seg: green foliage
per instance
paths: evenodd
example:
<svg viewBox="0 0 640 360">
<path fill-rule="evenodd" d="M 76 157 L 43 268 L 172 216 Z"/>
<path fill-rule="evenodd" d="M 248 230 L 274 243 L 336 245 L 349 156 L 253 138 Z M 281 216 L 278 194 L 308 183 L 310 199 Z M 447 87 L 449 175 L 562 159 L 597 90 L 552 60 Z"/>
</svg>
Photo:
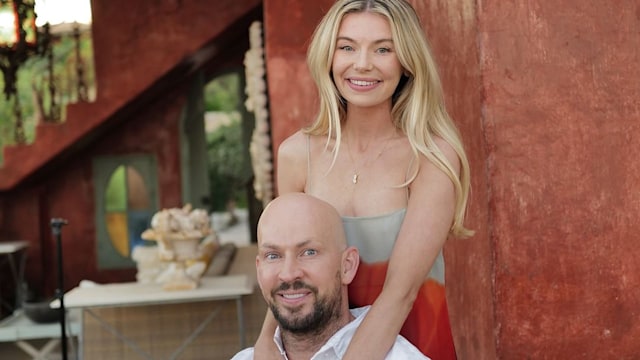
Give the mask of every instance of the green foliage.
<svg viewBox="0 0 640 360">
<path fill-rule="evenodd" d="M 226 113 L 232 119 L 228 125 L 221 125 L 207 135 L 208 164 L 210 184 L 211 211 L 225 211 L 228 202 L 232 200 L 236 202 L 237 207 L 246 207 L 245 174 L 245 164 L 242 125 L 237 111 L 243 106 L 241 102 L 241 82 L 239 73 L 231 73 L 217 77 L 206 85 L 204 92 L 205 111 L 209 112 L 213 111 Z"/>
<path fill-rule="evenodd" d="M 229 124 L 218 127 L 214 132 L 207 134 L 207 146 L 210 184 L 211 208 L 212 211 L 224 211 L 229 200 L 235 200 L 239 206 L 245 203 L 245 196 L 243 180 L 243 153 L 242 130 L 240 121 L 237 119 Z"/>
<path fill-rule="evenodd" d="M 48 62 L 47 57 L 32 57 L 19 67 L 17 78 L 17 95 L 22 113 L 27 143 L 33 143 L 37 119 L 35 117 L 35 94 L 39 93 L 42 98 L 45 114 L 50 112 L 50 102 Z M 55 100 L 61 111 L 60 118 L 64 119 L 65 105 L 77 100 L 77 89 L 75 41 L 71 35 L 54 38 L 52 45 L 53 49 L 53 63 L 54 81 L 56 92 Z M 3 94 L 0 98 L 0 149 L 6 145 L 14 144 L 14 128 L 15 118 L 13 114 L 13 101 L 7 101 Z M 80 48 L 81 60 L 84 67 L 85 82 L 90 90 L 95 82 L 93 59 L 93 50 L 91 36 L 85 32 L 80 38 Z M 0 76 L 0 88 L 4 88 L 4 79 Z M 0 151 L 0 164 L 2 160 L 2 151 Z"/>
<path fill-rule="evenodd" d="M 204 93 L 205 111 L 216 111 L 231 112 L 239 109 L 241 106 L 239 93 L 240 81 L 238 74 L 233 73 L 232 73 L 218 77 L 213 81 L 209 82 L 205 88 Z"/>
</svg>

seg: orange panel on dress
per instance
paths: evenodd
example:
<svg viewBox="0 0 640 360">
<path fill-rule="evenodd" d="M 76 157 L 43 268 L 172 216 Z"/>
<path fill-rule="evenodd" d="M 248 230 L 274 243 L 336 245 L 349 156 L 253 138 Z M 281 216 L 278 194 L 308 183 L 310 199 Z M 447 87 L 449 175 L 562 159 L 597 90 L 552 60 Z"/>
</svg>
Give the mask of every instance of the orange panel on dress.
<svg viewBox="0 0 640 360">
<path fill-rule="evenodd" d="M 421 287 L 411 310 L 400 333 L 422 352 L 433 360 L 447 360 L 456 359 L 455 350 L 452 337 L 445 295 L 445 287 L 434 280 L 426 280 Z M 388 262 L 369 264 L 361 262 L 356 276 L 349 287 L 349 298 L 352 307 L 358 307 L 372 304 L 381 292 L 385 281 Z"/>
</svg>

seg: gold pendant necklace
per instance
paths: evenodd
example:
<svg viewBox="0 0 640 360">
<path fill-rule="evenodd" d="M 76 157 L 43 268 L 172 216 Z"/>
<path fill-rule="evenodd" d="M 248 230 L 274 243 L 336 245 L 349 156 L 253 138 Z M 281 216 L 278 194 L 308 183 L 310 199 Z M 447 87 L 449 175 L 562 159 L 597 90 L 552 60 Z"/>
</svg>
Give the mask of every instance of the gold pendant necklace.
<svg viewBox="0 0 640 360">
<path fill-rule="evenodd" d="M 354 169 L 353 171 L 352 182 L 355 186 L 357 184 L 359 179 L 360 175 L 357 168 L 356 163 L 353 158 L 350 148 L 350 145 L 348 140 L 348 136 L 349 135 L 345 136 L 347 148 L 350 160 Z M 391 136 L 386 139 L 383 147 L 373 160 L 370 161 L 370 163 L 374 162 L 383 154 L 387 147 L 391 138 L 393 138 L 395 134 L 395 130 L 393 135 Z"/>
</svg>

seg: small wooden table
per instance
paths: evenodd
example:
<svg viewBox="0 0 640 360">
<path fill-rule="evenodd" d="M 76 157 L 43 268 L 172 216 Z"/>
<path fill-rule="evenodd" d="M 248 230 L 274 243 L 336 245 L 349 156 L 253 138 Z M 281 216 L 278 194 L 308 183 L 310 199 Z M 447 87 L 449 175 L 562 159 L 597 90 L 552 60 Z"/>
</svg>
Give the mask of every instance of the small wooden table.
<svg viewBox="0 0 640 360">
<path fill-rule="evenodd" d="M 12 315 L 4 319 L 0 323 L 0 342 L 14 342 L 17 346 L 34 359 L 44 359 L 57 347 L 60 342 L 61 332 L 61 327 L 59 322 L 44 324 L 36 323 L 32 321 L 24 314 L 22 308 L 15 311 Z M 76 336 L 80 333 L 79 310 L 68 312 L 67 319 L 66 328 L 70 336 Z M 39 350 L 28 341 L 37 339 L 49 339 Z"/>
<path fill-rule="evenodd" d="M 245 331 L 242 301 L 243 296 L 252 294 L 255 287 L 254 279 L 246 275 L 229 275 L 213 277 L 203 277 L 198 288 L 191 290 L 168 291 L 163 289 L 160 284 L 146 284 L 134 282 L 75 287 L 64 295 L 65 308 L 73 308 L 82 309 L 81 320 L 85 313 L 97 320 L 102 327 L 144 358 L 153 359 L 152 355 L 145 351 L 132 340 L 123 335 L 120 331 L 103 319 L 91 309 L 103 307 L 129 307 L 210 301 L 227 300 L 231 299 L 236 301 L 240 348 L 245 348 Z M 203 330 L 217 315 L 218 311 L 215 307 L 169 357 L 169 359 L 176 359 L 180 354 Z M 79 354 L 83 354 L 83 331 L 79 335 Z M 59 307 L 59 300 L 51 302 L 51 307 Z"/>
<path fill-rule="evenodd" d="M 11 305 L 2 298 L 0 293 L 0 307 L 3 306 L 12 312 L 21 306 L 23 300 L 22 286 L 26 257 L 26 253 L 23 253 L 19 261 L 16 258 L 20 252 L 28 247 L 28 241 L 10 241 L 8 242 L 0 242 L 0 257 L 6 256 L 9 264 L 10 273 L 15 286 L 15 303 Z"/>
</svg>

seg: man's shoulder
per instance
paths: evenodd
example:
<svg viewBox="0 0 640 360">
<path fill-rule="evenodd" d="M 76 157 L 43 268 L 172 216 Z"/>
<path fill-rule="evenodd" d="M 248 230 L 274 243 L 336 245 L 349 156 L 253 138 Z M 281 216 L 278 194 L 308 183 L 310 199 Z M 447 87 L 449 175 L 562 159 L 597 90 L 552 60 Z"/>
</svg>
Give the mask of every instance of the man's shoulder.
<svg viewBox="0 0 640 360">
<path fill-rule="evenodd" d="M 252 360 L 253 358 L 254 353 L 254 349 L 252 346 L 251 348 L 247 348 L 237 353 L 231 360 Z"/>
</svg>

